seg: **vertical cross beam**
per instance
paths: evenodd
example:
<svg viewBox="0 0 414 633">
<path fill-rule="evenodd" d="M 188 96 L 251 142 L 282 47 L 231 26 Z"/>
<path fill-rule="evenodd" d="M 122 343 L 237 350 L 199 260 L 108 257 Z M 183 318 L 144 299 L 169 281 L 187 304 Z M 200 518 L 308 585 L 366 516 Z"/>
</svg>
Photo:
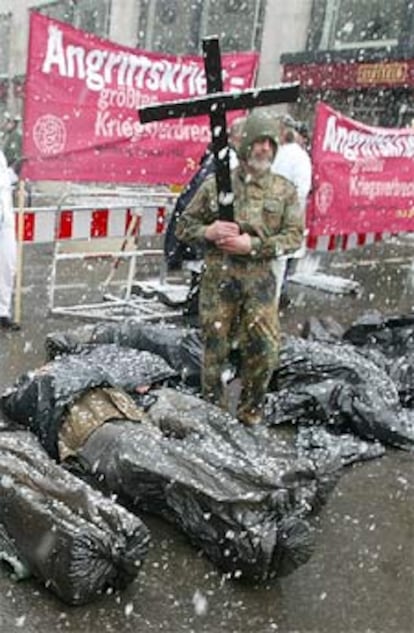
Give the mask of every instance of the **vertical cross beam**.
<svg viewBox="0 0 414 633">
<path fill-rule="evenodd" d="M 212 136 L 212 146 L 215 159 L 215 169 L 218 200 L 218 212 L 220 220 L 234 221 L 234 216 L 233 199 L 230 172 L 228 139 L 225 103 L 218 102 L 211 107 L 210 116 L 210 125 Z M 218 38 L 212 37 L 203 39 L 203 53 L 206 77 L 207 91 L 210 94 L 223 92 L 221 57 Z"/>
</svg>

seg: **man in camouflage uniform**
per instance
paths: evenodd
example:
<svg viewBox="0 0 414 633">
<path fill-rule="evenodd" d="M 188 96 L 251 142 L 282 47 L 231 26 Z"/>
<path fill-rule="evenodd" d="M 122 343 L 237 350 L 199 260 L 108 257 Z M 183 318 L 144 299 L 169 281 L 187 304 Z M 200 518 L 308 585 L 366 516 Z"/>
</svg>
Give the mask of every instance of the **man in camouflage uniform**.
<svg viewBox="0 0 414 633">
<path fill-rule="evenodd" d="M 208 178 L 187 207 L 179 220 L 176 231 L 178 239 L 188 242 L 205 240 L 205 267 L 200 288 L 200 320 L 203 333 L 204 351 L 202 375 L 203 394 L 205 398 L 225 408 L 223 376 L 233 347 L 237 344 L 240 356 L 239 372 L 241 383 L 241 391 L 237 414 L 241 421 L 249 425 L 261 422 L 263 402 L 271 376 L 278 363 L 280 331 L 275 295 L 276 282 L 272 268 L 272 259 L 299 248 L 303 235 L 303 224 L 295 187 L 284 178 L 271 173 L 270 168 L 278 148 L 277 125 L 275 118 L 260 111 L 253 111 L 246 120 L 238 152 L 240 164 L 231 174 L 234 197 L 235 222 L 219 221 L 215 177 Z"/>
</svg>

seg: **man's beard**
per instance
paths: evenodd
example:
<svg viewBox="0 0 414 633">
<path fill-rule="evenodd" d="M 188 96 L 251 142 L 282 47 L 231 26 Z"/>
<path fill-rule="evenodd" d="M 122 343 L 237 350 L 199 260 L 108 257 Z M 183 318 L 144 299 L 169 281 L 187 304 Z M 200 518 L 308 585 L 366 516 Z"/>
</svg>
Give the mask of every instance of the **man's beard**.
<svg viewBox="0 0 414 633">
<path fill-rule="evenodd" d="M 262 158 L 254 157 L 250 156 L 247 160 L 248 167 L 257 173 L 264 173 L 270 170 L 272 163 L 272 161 L 266 158 Z"/>
</svg>

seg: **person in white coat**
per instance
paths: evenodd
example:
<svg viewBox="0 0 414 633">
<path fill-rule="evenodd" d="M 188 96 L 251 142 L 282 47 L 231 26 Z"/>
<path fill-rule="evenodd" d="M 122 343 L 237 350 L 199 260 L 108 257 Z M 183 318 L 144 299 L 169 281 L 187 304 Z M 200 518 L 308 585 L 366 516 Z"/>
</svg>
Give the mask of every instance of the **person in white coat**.
<svg viewBox="0 0 414 633">
<path fill-rule="evenodd" d="M 297 191 L 301 212 L 305 217 L 307 200 L 312 185 L 312 165 L 310 157 L 300 140 L 300 123 L 288 115 L 282 118 L 280 125 L 280 136 L 281 144 L 272 165 L 271 172 L 283 176 L 293 184 Z M 293 272 L 295 259 L 303 256 L 305 248 L 304 243 L 298 251 L 290 257 L 275 261 L 275 271 L 278 281 L 277 300 L 283 308 L 290 303 L 287 293 L 287 275 Z"/>
<path fill-rule="evenodd" d="M 16 264 L 16 242 L 14 216 L 12 197 L 12 190 L 9 171 L 6 159 L 3 152 L 0 150 L 0 329 L 13 330 L 17 330 L 21 327 L 11 319 L 11 313 L 12 299 Z"/>
<path fill-rule="evenodd" d="M 299 141 L 299 135 L 298 128 L 300 124 L 290 117 L 287 116 L 282 119 L 280 128 L 281 140 L 281 144 L 272 165 L 272 172 L 283 176 L 292 182 L 296 188 L 302 212 L 305 214 L 307 198 L 311 188 L 312 178 L 312 166 L 310 156 Z"/>
</svg>

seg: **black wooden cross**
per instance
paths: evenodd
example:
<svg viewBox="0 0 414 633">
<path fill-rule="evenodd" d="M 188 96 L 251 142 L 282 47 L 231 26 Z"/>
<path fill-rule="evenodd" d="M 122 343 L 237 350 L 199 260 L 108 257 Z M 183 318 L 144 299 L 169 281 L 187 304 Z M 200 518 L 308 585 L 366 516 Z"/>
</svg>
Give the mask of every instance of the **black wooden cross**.
<svg viewBox="0 0 414 633">
<path fill-rule="evenodd" d="M 203 52 L 205 71 L 207 83 L 207 96 L 196 98 L 191 100 L 182 100 L 140 108 L 138 112 L 141 124 L 173 118 L 186 118 L 201 115 L 209 115 L 212 140 L 212 146 L 216 164 L 215 168 L 219 213 L 220 220 L 234 221 L 234 211 L 230 172 L 226 115 L 226 111 L 249 109 L 256 107 L 297 101 L 299 93 L 299 83 L 285 84 L 274 88 L 254 89 L 230 93 L 223 93 L 221 58 L 218 38 L 214 36 L 203 39 Z"/>
</svg>

